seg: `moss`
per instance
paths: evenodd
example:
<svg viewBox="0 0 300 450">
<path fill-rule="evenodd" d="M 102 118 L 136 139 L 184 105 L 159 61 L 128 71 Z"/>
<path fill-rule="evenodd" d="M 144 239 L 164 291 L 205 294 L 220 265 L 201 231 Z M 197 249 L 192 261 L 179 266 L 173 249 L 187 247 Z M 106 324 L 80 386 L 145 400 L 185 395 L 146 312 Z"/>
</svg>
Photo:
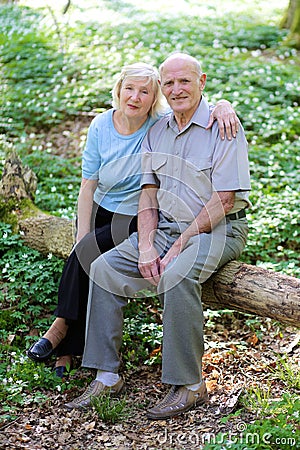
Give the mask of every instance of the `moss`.
<svg viewBox="0 0 300 450">
<path fill-rule="evenodd" d="M 19 202 L 21 213 L 20 219 L 25 219 L 29 217 L 37 216 L 37 215 L 42 213 L 42 211 L 37 208 L 31 200 L 27 199 L 24 199 Z M 43 214 L 45 214 L 44 211 Z"/>
<path fill-rule="evenodd" d="M 0 201 L 0 221 L 3 222 L 10 224 L 14 230 L 16 229 L 17 225 L 17 217 L 15 212 L 16 208 L 16 201 L 13 199 L 5 199 L 1 198 Z"/>
<path fill-rule="evenodd" d="M 18 221 L 31 217 L 36 216 L 42 212 L 33 204 L 31 200 L 27 199 L 17 200 L 13 198 L 8 199 L 0 197 L 0 221 L 11 225 L 14 231 L 17 232 L 18 230 Z"/>
</svg>

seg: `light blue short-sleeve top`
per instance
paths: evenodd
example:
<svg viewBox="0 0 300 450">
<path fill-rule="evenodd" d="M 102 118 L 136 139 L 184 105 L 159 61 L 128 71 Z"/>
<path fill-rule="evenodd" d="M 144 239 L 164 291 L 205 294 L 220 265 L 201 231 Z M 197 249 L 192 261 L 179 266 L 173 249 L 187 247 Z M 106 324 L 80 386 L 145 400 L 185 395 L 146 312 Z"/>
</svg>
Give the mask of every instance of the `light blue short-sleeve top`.
<svg viewBox="0 0 300 450">
<path fill-rule="evenodd" d="M 98 180 L 98 184 L 94 196 L 94 201 L 109 211 L 127 215 L 133 215 L 137 214 L 138 202 L 140 191 L 141 167 L 141 144 L 149 128 L 157 121 L 150 116 L 139 130 L 130 135 L 122 135 L 114 128 L 113 119 L 114 108 L 107 111 L 96 116 L 91 123 L 88 131 L 86 145 L 83 153 L 82 162 L 82 177 L 86 179 Z"/>
</svg>

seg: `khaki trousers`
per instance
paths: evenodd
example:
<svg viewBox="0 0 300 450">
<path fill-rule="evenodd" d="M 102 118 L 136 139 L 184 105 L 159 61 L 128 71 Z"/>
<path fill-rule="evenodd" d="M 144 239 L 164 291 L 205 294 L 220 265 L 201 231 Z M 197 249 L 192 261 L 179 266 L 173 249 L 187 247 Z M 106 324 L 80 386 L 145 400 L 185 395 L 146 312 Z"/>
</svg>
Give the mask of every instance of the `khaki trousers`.
<svg viewBox="0 0 300 450">
<path fill-rule="evenodd" d="M 162 381 L 168 384 L 182 385 L 198 383 L 202 378 L 202 358 L 204 349 L 203 332 L 203 315 L 201 299 L 201 286 L 216 270 L 229 261 L 239 257 L 246 243 L 248 228 L 246 219 L 232 220 L 225 218 L 211 233 L 194 236 L 176 259 L 171 262 L 161 277 L 157 291 L 163 306 Z M 86 340 L 82 366 L 118 373 L 119 364 L 119 352 L 122 341 L 123 311 L 127 304 L 127 299 L 134 296 L 137 292 L 152 286 L 140 274 L 138 268 L 138 246 L 137 233 L 134 233 L 120 245 L 102 255 L 92 263 L 90 273 L 90 288 L 87 315 Z M 169 222 L 161 217 L 155 239 L 155 246 L 162 257 L 189 224 Z"/>
</svg>

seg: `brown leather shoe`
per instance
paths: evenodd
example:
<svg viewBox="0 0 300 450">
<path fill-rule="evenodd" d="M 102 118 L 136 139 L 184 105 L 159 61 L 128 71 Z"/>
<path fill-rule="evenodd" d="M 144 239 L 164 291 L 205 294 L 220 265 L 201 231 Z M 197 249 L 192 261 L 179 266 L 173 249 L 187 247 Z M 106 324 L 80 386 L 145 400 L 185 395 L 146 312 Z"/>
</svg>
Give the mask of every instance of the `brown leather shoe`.
<svg viewBox="0 0 300 450">
<path fill-rule="evenodd" d="M 154 420 L 170 418 L 176 416 L 185 412 L 197 405 L 203 404 L 208 402 L 208 395 L 205 382 L 203 381 L 200 387 L 197 391 L 193 391 L 189 389 L 184 386 L 172 386 L 165 398 L 159 403 L 155 406 L 151 408 L 147 411 L 147 417 Z"/>
<path fill-rule="evenodd" d="M 92 398 L 101 396 L 103 392 L 109 393 L 113 396 L 120 394 L 124 388 L 124 382 L 121 377 L 116 384 L 112 386 L 105 386 L 102 382 L 95 380 L 91 383 L 83 394 L 72 401 L 64 405 L 68 410 L 74 409 L 85 409 L 91 405 Z"/>
</svg>

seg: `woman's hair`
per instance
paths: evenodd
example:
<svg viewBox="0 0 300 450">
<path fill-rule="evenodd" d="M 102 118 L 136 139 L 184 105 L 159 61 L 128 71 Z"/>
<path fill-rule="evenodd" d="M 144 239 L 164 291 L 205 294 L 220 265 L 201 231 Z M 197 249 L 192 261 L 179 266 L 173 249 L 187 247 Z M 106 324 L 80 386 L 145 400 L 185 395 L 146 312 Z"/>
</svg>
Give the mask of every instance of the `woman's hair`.
<svg viewBox="0 0 300 450">
<path fill-rule="evenodd" d="M 157 69 L 150 65 L 145 63 L 136 63 L 124 66 L 113 88 L 112 93 L 112 99 L 113 97 L 112 106 L 118 110 L 120 106 L 120 94 L 121 88 L 123 81 L 127 78 L 134 78 L 139 79 L 144 78 L 148 78 L 152 86 L 154 93 L 154 101 L 152 106 L 150 110 L 150 116 L 155 118 L 165 112 L 167 107 L 165 99 L 161 91 L 159 82 L 160 78 Z"/>
</svg>

